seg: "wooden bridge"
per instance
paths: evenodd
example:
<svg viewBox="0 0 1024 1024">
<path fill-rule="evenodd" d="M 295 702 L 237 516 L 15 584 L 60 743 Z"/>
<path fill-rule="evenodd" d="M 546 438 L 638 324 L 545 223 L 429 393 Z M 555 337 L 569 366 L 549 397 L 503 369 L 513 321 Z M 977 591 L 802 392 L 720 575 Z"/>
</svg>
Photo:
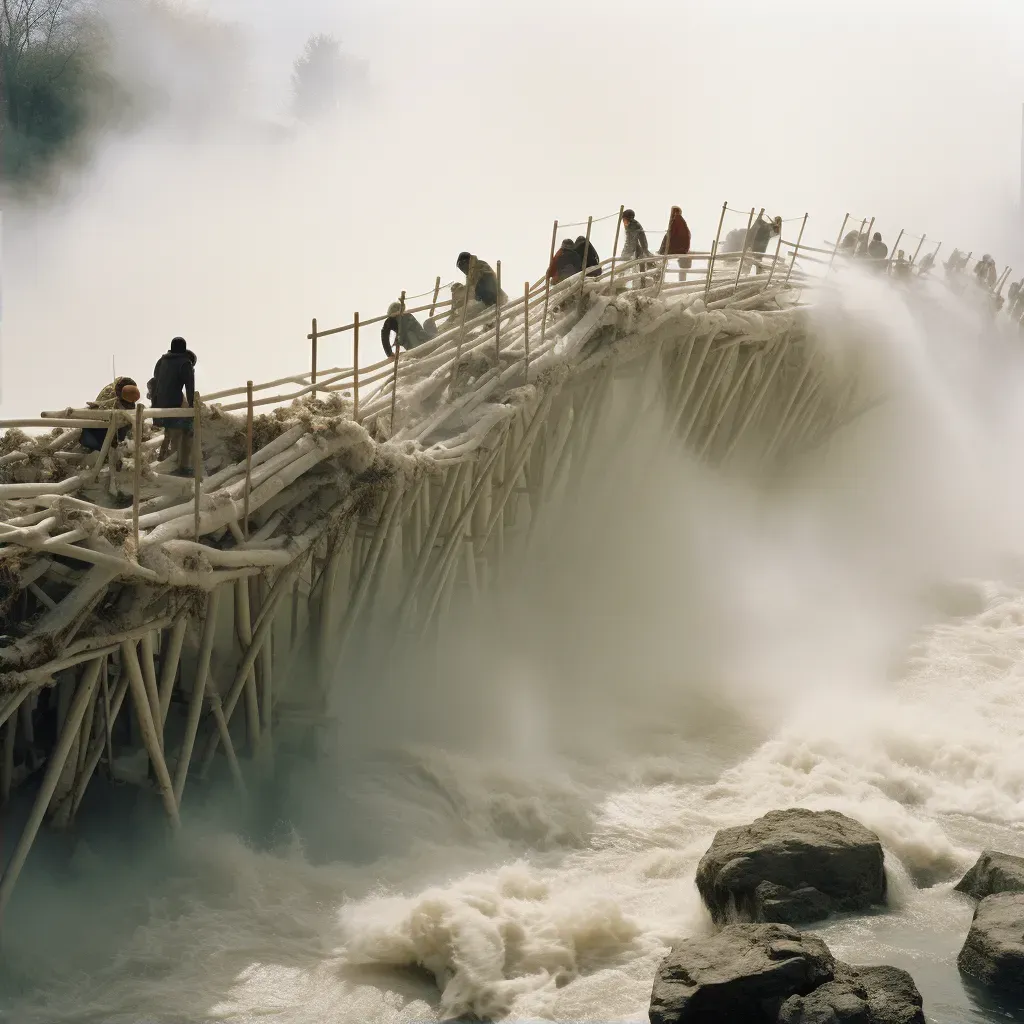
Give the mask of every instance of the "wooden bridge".
<svg viewBox="0 0 1024 1024">
<path fill-rule="evenodd" d="M 269 749 L 276 724 L 292 711 L 318 715 L 323 689 L 368 621 L 384 621 L 403 631 L 426 632 L 445 615 L 457 587 L 474 596 L 497 585 L 511 560 L 521 561 L 545 515 L 556 514 L 607 437 L 600 432 L 614 407 L 628 408 L 619 442 L 648 414 L 664 416 L 665 429 L 696 456 L 717 465 L 770 466 L 818 443 L 879 398 L 854 381 L 838 379 L 813 341 L 804 290 L 828 288 L 848 262 L 832 248 L 804 245 L 804 215 L 795 242 L 774 238 L 769 253 L 718 252 L 722 230 L 709 251 L 692 253 L 686 280 L 677 280 L 676 256 L 603 262 L 601 276 L 526 284 L 520 297 L 493 308 L 439 299 L 440 281 L 420 307 L 402 295 L 409 312 L 447 317 L 436 338 L 391 360 L 358 367 L 359 331 L 384 317 L 319 331 L 312 321 L 310 369 L 293 377 L 197 397 L 192 410 L 65 410 L 7 423 L 0 445 L 0 603 L 4 619 L 0 663 L 0 799 L 31 778 L 37 786 L 31 811 L 0 878 L 2 912 L 43 820 L 67 828 L 98 770 L 152 788 L 175 828 L 189 778 L 204 777 L 220 755 L 242 793 L 246 784 L 245 760 Z M 161 418 L 194 418 L 195 477 L 172 475 L 173 462 L 157 462 Z M 352 332 L 356 366 L 317 368 L 318 348 L 324 337 Z M 77 443 L 82 427 L 107 428 L 103 450 L 85 454 Z M 294 659 L 315 663 L 314 685 L 296 693 Z M 133 440 L 111 446 L 114 430 L 130 422 Z"/>
</svg>

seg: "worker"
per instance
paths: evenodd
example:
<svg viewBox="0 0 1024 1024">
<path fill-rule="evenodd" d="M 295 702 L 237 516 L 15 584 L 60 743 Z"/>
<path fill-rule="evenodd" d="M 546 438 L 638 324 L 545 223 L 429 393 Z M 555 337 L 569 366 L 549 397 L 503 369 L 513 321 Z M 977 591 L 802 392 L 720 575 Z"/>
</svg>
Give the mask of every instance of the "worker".
<svg viewBox="0 0 1024 1024">
<path fill-rule="evenodd" d="M 486 306 L 495 306 L 500 296 L 495 272 L 486 262 L 465 251 L 459 254 L 456 264 L 459 270 L 466 274 L 466 286 L 470 291 L 470 296 Z M 502 291 L 500 295 L 502 306 L 508 302 L 508 296 Z"/>
<path fill-rule="evenodd" d="M 132 378 L 125 376 L 117 376 L 112 383 L 105 385 L 94 402 L 87 403 L 88 408 L 106 410 L 134 410 L 141 396 L 138 386 Z M 80 443 L 89 451 L 101 451 L 109 427 L 104 426 L 95 428 L 84 428 L 81 433 Z M 132 426 L 125 422 L 115 430 L 111 443 L 113 448 L 124 441 Z"/>
<path fill-rule="evenodd" d="M 160 357 L 155 366 L 150 391 L 155 409 L 193 407 L 195 393 L 194 378 L 195 354 L 188 349 L 184 337 L 174 337 L 171 342 L 169 351 Z M 172 450 L 177 454 L 177 468 L 174 472 L 179 475 L 191 472 L 191 457 L 193 422 L 191 418 L 167 418 L 162 420 L 164 437 L 159 456 L 160 460 L 167 458 Z M 196 453 L 197 457 L 201 458 L 201 453 Z"/>
<path fill-rule="evenodd" d="M 575 241 L 569 237 L 562 241 L 560 248 L 555 252 L 549 265 L 547 275 L 553 283 L 561 282 L 581 272 L 583 265 L 582 254 L 577 250 Z"/>
<path fill-rule="evenodd" d="M 678 255 L 679 281 L 686 281 L 686 271 L 693 265 L 689 256 L 691 241 L 691 232 L 678 205 L 671 208 L 669 225 L 659 249 L 659 255 Z"/>
<path fill-rule="evenodd" d="M 974 271 L 978 284 L 986 288 L 990 289 L 995 285 L 997 278 L 997 273 L 995 263 L 993 257 L 989 254 L 984 254 L 982 259 L 976 266 Z"/>
<path fill-rule="evenodd" d="M 575 248 L 581 259 L 581 264 L 585 264 L 587 271 L 587 276 L 593 278 L 600 277 L 602 273 L 600 265 L 600 258 L 594 246 L 586 237 L 581 235 L 576 238 L 575 243 Z"/>
<path fill-rule="evenodd" d="M 750 251 L 761 255 L 765 253 L 770 239 L 781 234 L 782 226 L 782 219 L 779 215 L 769 221 L 762 216 L 751 227 L 747 235 L 747 244 Z M 763 269 L 762 264 L 758 261 L 755 265 L 756 273 L 761 273 Z"/>
<path fill-rule="evenodd" d="M 880 232 L 875 232 L 870 243 L 867 247 L 866 255 L 873 262 L 876 267 L 881 267 L 888 255 L 888 247 L 883 241 Z"/>
<path fill-rule="evenodd" d="M 414 315 L 409 312 L 402 313 L 402 303 L 394 302 L 388 307 L 387 316 L 381 327 L 381 340 L 386 356 L 391 359 L 394 355 L 391 343 L 392 334 L 396 335 L 396 347 L 406 350 L 410 350 L 436 336 L 437 328 L 434 318 L 429 318 L 421 325 Z"/>
<path fill-rule="evenodd" d="M 642 226 L 636 219 L 635 212 L 631 209 L 626 209 L 622 215 L 622 223 L 625 233 L 620 259 L 624 262 L 634 261 L 650 254 L 646 235 Z M 642 261 L 639 266 L 642 275 L 649 265 Z M 646 286 L 646 277 L 641 276 L 639 282 L 640 289 Z"/>
</svg>

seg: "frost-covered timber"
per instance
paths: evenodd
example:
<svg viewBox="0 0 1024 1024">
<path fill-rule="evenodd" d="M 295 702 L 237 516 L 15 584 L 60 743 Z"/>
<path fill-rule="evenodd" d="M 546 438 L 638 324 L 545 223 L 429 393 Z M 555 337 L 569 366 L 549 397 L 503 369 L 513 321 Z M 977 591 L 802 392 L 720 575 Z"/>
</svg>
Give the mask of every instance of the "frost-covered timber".
<svg viewBox="0 0 1024 1024">
<path fill-rule="evenodd" d="M 765 256 L 755 277 L 741 255 L 694 254 L 691 281 L 671 284 L 641 265 L 614 266 L 602 279 L 537 286 L 500 310 L 452 309 L 447 329 L 400 360 L 359 370 L 339 369 L 289 378 L 299 395 L 267 397 L 274 410 L 247 425 L 248 402 L 214 402 L 247 389 L 210 396 L 200 409 L 201 483 L 171 475 L 154 457 L 161 440 L 140 410 L 141 444 L 129 443 L 125 459 L 76 452 L 77 431 L 111 414 L 67 409 L 49 434 L 33 437 L 11 428 L 0 443 L 0 566 L 5 636 L 0 651 L 0 798 L 31 774 L 40 776 L 33 811 L 0 881 L 1 911 L 42 821 L 70 824 L 99 765 L 156 790 L 174 827 L 190 771 L 205 774 L 220 748 L 240 791 L 246 787 L 240 755 L 266 749 L 276 721 L 299 702 L 316 715 L 317 695 L 288 693 L 290 659 L 311 647 L 322 678 L 340 661 L 358 628 L 381 619 L 403 630 L 425 630 L 448 606 L 457 585 L 476 593 L 495 584 L 509 555 L 524 551 L 540 517 L 553 512 L 594 455 L 595 428 L 623 396 L 635 423 L 654 407 L 664 409 L 666 428 L 697 456 L 718 464 L 734 459 L 766 464 L 815 444 L 873 400 L 849 380 L 836 380 L 808 340 L 808 316 L 798 299 L 809 278 L 794 263 Z M 44 721 L 55 742 L 37 742 Z"/>
</svg>

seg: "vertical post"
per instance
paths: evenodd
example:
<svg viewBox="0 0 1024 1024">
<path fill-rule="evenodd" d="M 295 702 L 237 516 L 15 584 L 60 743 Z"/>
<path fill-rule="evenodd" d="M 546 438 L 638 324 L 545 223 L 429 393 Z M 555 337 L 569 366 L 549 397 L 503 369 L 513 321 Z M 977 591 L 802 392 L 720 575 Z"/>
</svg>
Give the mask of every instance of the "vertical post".
<svg viewBox="0 0 1024 1024">
<path fill-rule="evenodd" d="M 886 272 L 891 274 L 891 269 L 893 262 L 895 259 L 899 244 L 905 232 L 905 229 L 901 228 L 896 240 L 892 247 L 887 265 Z"/>
<path fill-rule="evenodd" d="M 548 271 L 554 256 L 558 225 L 557 218 L 554 222 L 551 239 L 549 258 L 545 273 L 545 286 L 544 303 L 542 315 L 541 334 L 541 346 L 544 342 L 546 333 L 546 326 L 549 302 L 551 280 Z"/>
<path fill-rule="evenodd" d="M 579 299 L 582 309 L 582 303 L 585 291 L 585 285 L 587 278 L 587 259 L 589 255 L 590 247 L 590 241 L 592 230 L 593 216 L 588 217 L 587 227 L 581 272 L 581 282 Z"/>
<path fill-rule="evenodd" d="M 705 299 L 707 299 L 713 274 L 713 268 L 724 221 L 724 217 L 727 209 L 727 202 L 723 202 L 718 228 L 716 232 L 715 241 L 712 247 L 712 251 L 709 263 L 707 286 L 705 294 Z"/>
<path fill-rule="evenodd" d="M 496 283 L 497 287 L 496 308 L 495 336 L 496 352 L 496 367 L 500 368 L 500 331 L 501 309 L 501 260 L 496 261 Z"/>
<path fill-rule="evenodd" d="M 708 301 L 712 278 L 713 266 L 718 246 L 718 240 L 714 239 L 712 244 L 708 264 L 704 299 L 705 303 Z"/>
<path fill-rule="evenodd" d="M 867 228 L 866 237 L 866 245 L 870 246 L 874 223 L 876 218 L 873 216 L 870 221 Z M 867 251 L 865 249 L 865 255 L 867 255 Z"/>
<path fill-rule="evenodd" d="M 395 417 L 398 382 L 399 359 L 403 335 L 403 320 L 405 313 L 406 291 L 402 290 L 400 301 L 400 309 L 396 333 L 394 361 L 394 376 L 392 390 L 390 433 L 393 435 Z"/>
<path fill-rule="evenodd" d="M 779 237 L 777 244 L 776 252 L 773 259 L 773 264 L 765 288 L 767 289 L 771 283 L 776 269 L 782 242 L 782 230 L 780 226 Z"/>
<path fill-rule="evenodd" d="M 916 263 L 917 257 L 920 251 L 923 246 L 926 239 L 926 235 L 923 235 L 920 240 L 918 245 L 910 262 L 913 264 Z"/>
<path fill-rule="evenodd" d="M 312 398 L 316 398 L 317 356 L 317 341 L 318 337 L 317 326 L 317 319 L 314 317 L 311 322 L 311 374 Z"/>
<path fill-rule="evenodd" d="M 847 213 L 842 223 L 832 255 L 830 259 L 828 268 L 826 272 L 826 276 L 830 272 L 842 241 L 844 232 L 849 219 L 849 213 Z"/>
<path fill-rule="evenodd" d="M 461 356 L 461 351 L 464 339 L 469 298 L 469 284 L 476 261 L 476 257 L 471 255 L 467 269 L 460 332 L 457 344 L 455 362 L 452 373 L 452 387 L 454 385 Z"/>
<path fill-rule="evenodd" d="M 524 336 L 525 358 L 525 380 L 528 385 L 529 382 L 529 360 L 530 356 L 529 337 L 529 312 L 530 284 L 527 280 L 524 285 Z"/>
<path fill-rule="evenodd" d="M 139 512 L 142 470 L 142 430 L 144 405 L 138 401 L 135 408 L 135 418 L 133 432 L 134 454 L 133 509 L 133 534 L 137 561 L 139 557 Z M 117 414 L 112 412 L 112 423 Z"/>
<path fill-rule="evenodd" d="M 754 220 L 754 214 L 755 208 L 751 208 L 750 214 L 748 220 L 748 226 L 744 240 L 744 244 L 738 269 L 735 284 L 738 287 L 744 267 L 745 258 L 749 247 L 751 230 Z M 758 219 L 763 216 L 764 210 L 763 207 Z"/>
<path fill-rule="evenodd" d="M 199 391 L 195 391 L 193 404 L 194 414 L 193 458 L 194 480 L 194 523 L 195 541 L 199 542 L 201 490 L 203 465 L 201 425 L 201 399 Z"/>
<path fill-rule="evenodd" d="M 439 292 L 441 284 L 441 278 L 439 274 L 436 278 L 435 283 L 432 301 L 429 313 L 429 317 L 433 317 L 435 315 L 435 311 L 438 300 Z"/>
<path fill-rule="evenodd" d="M 251 481 L 251 474 L 253 447 L 253 383 L 250 379 L 247 383 L 247 407 L 246 438 L 247 444 L 245 485 L 243 515 L 243 536 L 248 540 L 249 534 L 249 520 Z"/>
<path fill-rule="evenodd" d="M 786 278 L 785 284 L 788 284 L 796 259 L 798 255 L 809 214 L 805 213 L 790 266 Z"/>
<path fill-rule="evenodd" d="M 353 358 L 354 378 L 354 395 L 353 418 L 355 422 L 359 422 L 359 336 L 360 316 L 357 311 L 354 315 L 353 327 L 354 333 L 354 354 Z"/>
<path fill-rule="evenodd" d="M 664 238 L 664 245 L 665 251 L 662 255 L 661 275 L 659 279 L 655 294 L 655 298 L 659 297 L 665 279 L 667 275 L 667 266 L 669 258 L 670 240 L 670 236 L 672 221 L 670 210 L 670 215 Z"/>
<path fill-rule="evenodd" d="M 620 205 L 613 244 L 612 258 L 610 267 L 609 284 L 609 291 L 614 282 L 615 270 L 615 263 L 617 256 L 618 241 L 620 236 L 622 216 L 625 209 L 624 205 Z"/>
</svg>

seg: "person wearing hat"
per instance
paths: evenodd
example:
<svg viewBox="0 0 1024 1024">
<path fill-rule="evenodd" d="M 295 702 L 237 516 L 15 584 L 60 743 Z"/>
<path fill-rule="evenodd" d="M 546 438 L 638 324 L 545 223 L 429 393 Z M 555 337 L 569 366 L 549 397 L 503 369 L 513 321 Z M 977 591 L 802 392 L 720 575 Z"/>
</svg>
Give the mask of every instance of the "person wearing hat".
<svg viewBox="0 0 1024 1024">
<path fill-rule="evenodd" d="M 581 271 L 583 267 L 582 254 L 577 250 L 575 241 L 570 238 L 565 238 L 554 255 L 549 266 L 547 276 L 551 278 L 552 283 L 557 283 L 573 276 Z"/>
<path fill-rule="evenodd" d="M 875 232 L 870 243 L 867 248 L 867 255 L 869 259 L 875 261 L 876 267 L 881 267 L 888 256 L 888 246 L 882 241 L 882 236 L 880 232 Z"/>
<path fill-rule="evenodd" d="M 194 368 L 197 356 L 188 349 L 184 337 L 175 337 L 171 342 L 169 351 L 160 357 L 155 366 L 150 388 L 154 408 L 191 408 L 194 402 Z M 159 455 L 160 460 L 167 458 L 173 448 L 177 453 L 178 461 L 177 473 L 183 474 L 191 471 L 191 438 L 194 422 L 189 418 L 176 419 L 163 419 L 164 438 Z"/>
<path fill-rule="evenodd" d="M 108 410 L 116 409 L 133 410 L 141 396 L 138 386 L 132 378 L 125 376 L 118 376 L 100 391 L 95 401 L 87 403 L 88 408 Z M 80 442 L 88 451 L 101 451 L 108 428 L 104 427 L 84 428 L 81 434 Z M 123 442 L 131 429 L 130 424 L 126 423 L 117 429 L 111 443 L 116 446 Z"/>
<path fill-rule="evenodd" d="M 486 306 L 495 306 L 498 300 L 499 292 L 495 271 L 485 262 L 467 251 L 460 253 L 456 263 L 458 269 L 466 275 L 466 286 L 469 290 L 470 296 Z M 501 299 L 503 305 L 509 301 L 507 296 L 502 290 Z"/>
<path fill-rule="evenodd" d="M 396 336 L 395 345 L 401 349 L 410 350 L 436 336 L 437 328 L 434 318 L 428 318 L 422 326 L 414 315 L 408 312 L 402 313 L 402 306 L 400 302 L 392 302 L 388 308 L 387 317 L 381 325 L 381 339 L 383 348 L 387 357 L 391 359 L 394 355 L 391 343 L 392 333 Z"/>
<path fill-rule="evenodd" d="M 588 270 L 587 276 L 592 278 L 601 276 L 602 272 L 600 265 L 600 258 L 593 244 L 587 240 L 586 236 L 581 235 L 576 238 L 575 243 L 575 248 L 581 259 L 581 264 L 585 265 Z M 592 270 L 589 268 L 596 268 Z"/>
<path fill-rule="evenodd" d="M 680 282 L 686 280 L 686 272 L 692 265 L 692 261 L 689 257 L 691 242 L 691 233 L 679 206 L 671 207 L 669 226 L 659 249 L 659 255 L 677 255 L 681 257 L 678 261 Z"/>
</svg>

